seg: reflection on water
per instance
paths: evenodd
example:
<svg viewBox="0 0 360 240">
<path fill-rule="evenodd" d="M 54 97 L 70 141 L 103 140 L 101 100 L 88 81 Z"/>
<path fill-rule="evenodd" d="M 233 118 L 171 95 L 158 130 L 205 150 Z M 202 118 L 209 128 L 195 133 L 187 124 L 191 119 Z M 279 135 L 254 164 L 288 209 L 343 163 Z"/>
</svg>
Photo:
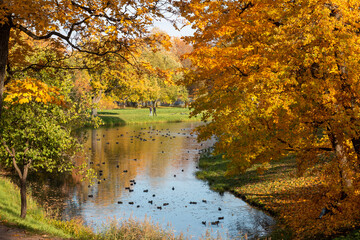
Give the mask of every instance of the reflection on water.
<svg viewBox="0 0 360 240">
<path fill-rule="evenodd" d="M 63 219 L 69 219 L 75 217 L 80 217 L 87 223 L 96 228 L 100 226 L 110 218 L 122 219 L 132 216 L 138 219 L 148 217 L 166 227 L 169 223 L 175 232 L 182 232 L 195 239 L 209 231 L 216 237 L 218 231 L 224 239 L 226 236 L 235 237 L 246 233 L 250 237 L 266 235 L 275 223 L 273 219 L 261 212 L 250 207 L 241 200 L 227 193 L 221 195 L 210 190 L 206 182 L 201 181 L 195 178 L 195 174 L 199 156 L 199 150 L 211 146 L 212 142 L 197 143 L 195 136 L 191 135 L 191 131 L 197 123 L 175 123 L 170 124 L 134 125 L 129 126 L 89 130 L 89 138 L 85 145 L 89 157 L 88 161 L 97 172 L 99 180 L 92 187 L 87 183 L 78 184 L 71 188 L 63 213 Z"/>
</svg>

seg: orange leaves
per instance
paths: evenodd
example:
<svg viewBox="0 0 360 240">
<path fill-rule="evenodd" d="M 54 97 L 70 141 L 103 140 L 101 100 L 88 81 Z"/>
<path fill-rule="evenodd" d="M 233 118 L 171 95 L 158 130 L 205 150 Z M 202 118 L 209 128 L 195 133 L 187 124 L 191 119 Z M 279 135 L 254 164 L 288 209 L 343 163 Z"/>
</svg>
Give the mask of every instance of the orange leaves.
<svg viewBox="0 0 360 240">
<path fill-rule="evenodd" d="M 27 79 L 11 81 L 6 87 L 5 96 L 4 102 L 7 102 L 11 104 L 25 104 L 31 102 L 37 102 L 46 104 L 50 104 L 63 105 L 64 103 L 63 98 L 55 87 L 51 87 L 37 79 L 27 78 Z"/>
<path fill-rule="evenodd" d="M 193 104 L 194 110 L 193 114 L 204 114 L 205 118 L 212 122 L 198 130 L 202 139 L 215 135 L 218 140 L 216 144 L 216 151 L 224 154 L 231 161 L 228 172 L 235 174 L 258 163 L 264 163 L 293 153 L 297 158 L 298 173 L 306 173 L 307 169 L 323 168 L 312 173 L 317 182 L 307 178 L 309 182 L 299 179 L 268 184 L 263 192 L 255 186 L 249 186 L 247 190 L 263 194 L 272 193 L 271 185 L 276 185 L 276 194 L 287 194 L 279 197 L 277 209 L 289 225 L 299 234 L 319 234 L 323 226 L 325 234 L 332 234 L 341 227 L 349 226 L 360 217 L 360 211 L 354 211 L 354 217 L 348 220 L 340 220 L 350 214 L 351 204 L 359 207 L 359 200 L 350 197 L 342 202 L 343 207 L 334 210 L 334 215 L 322 222 L 315 220 L 328 201 L 336 201 L 341 191 L 349 192 L 358 191 L 359 186 L 355 184 L 359 177 L 360 146 L 355 145 L 360 138 L 360 84 L 360 42 L 358 17 L 360 13 L 359 3 L 352 1 L 298 0 L 295 5 L 292 1 L 250 1 L 191 1 L 185 9 L 184 16 L 197 29 L 193 37 L 188 38 L 193 44 L 194 50 L 189 56 L 193 66 L 187 82 L 189 86 L 194 85 L 199 89 L 199 96 Z M 260 174 L 265 169 L 259 168 Z"/>
</svg>

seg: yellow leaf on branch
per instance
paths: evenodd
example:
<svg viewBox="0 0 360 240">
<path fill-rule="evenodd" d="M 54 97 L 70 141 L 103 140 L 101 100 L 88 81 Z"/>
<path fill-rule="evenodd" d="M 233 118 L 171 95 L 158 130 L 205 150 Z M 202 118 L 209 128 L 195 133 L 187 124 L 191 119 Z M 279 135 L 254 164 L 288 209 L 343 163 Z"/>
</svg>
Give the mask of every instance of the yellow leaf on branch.
<svg viewBox="0 0 360 240">
<path fill-rule="evenodd" d="M 39 80 L 32 78 L 26 78 L 28 79 L 16 80 L 11 82 L 6 86 L 4 102 L 12 104 L 25 104 L 33 101 L 40 102 L 47 104 L 48 103 L 60 105 L 64 104 L 63 98 L 55 87 L 48 86 L 47 84 Z"/>
</svg>

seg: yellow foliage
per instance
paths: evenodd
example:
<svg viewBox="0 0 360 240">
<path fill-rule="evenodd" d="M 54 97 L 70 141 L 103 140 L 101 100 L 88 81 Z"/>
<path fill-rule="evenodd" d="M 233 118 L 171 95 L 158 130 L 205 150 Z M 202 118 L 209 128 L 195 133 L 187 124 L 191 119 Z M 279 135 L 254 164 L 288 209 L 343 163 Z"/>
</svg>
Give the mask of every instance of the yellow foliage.
<svg viewBox="0 0 360 240">
<path fill-rule="evenodd" d="M 318 188 L 315 182 L 309 183 L 314 191 L 329 191 L 328 199 L 335 195 L 339 202 L 340 191 L 350 196 L 342 201 L 359 205 L 351 196 L 358 190 L 360 154 L 360 83 L 360 44 L 359 25 L 360 1 L 316 1 L 310 0 L 288 1 L 256 0 L 252 1 L 191 1 L 181 4 L 183 15 L 192 25 L 196 31 L 193 37 L 186 38 L 193 44 L 194 51 L 188 55 L 193 67 L 187 78 L 188 86 L 196 86 L 199 90 L 199 96 L 193 104 L 193 115 L 202 114 L 209 124 L 198 129 L 201 140 L 217 136 L 216 151 L 224 154 L 230 160 L 229 173 L 235 174 L 248 168 L 254 164 L 267 162 L 288 155 L 295 155 L 300 173 L 319 164 L 324 167 L 324 171 L 316 174 L 325 184 Z M 305 215 L 298 226 L 300 232 L 310 231 L 311 225 L 306 222 L 316 225 L 315 218 L 325 199 L 307 209 L 300 196 L 296 196 L 291 207 Z M 340 223 L 327 226 L 326 234 L 331 234 L 339 228 L 350 226 L 354 219 L 360 219 L 360 211 L 354 211 L 354 217 L 346 221 L 339 220 L 343 214 L 336 212 L 333 217 Z M 290 215 L 283 216 L 293 225 L 299 216 L 294 209 Z M 284 206 L 293 199 L 284 199 Z M 314 194 L 314 200 L 322 194 Z"/>
<path fill-rule="evenodd" d="M 48 86 L 47 84 L 39 80 L 31 78 L 27 78 L 20 80 L 15 80 L 6 85 L 4 102 L 12 104 L 23 104 L 35 101 L 40 103 L 48 104 L 48 103 L 60 105 L 64 105 L 63 96 L 60 95 L 57 88 Z"/>
</svg>

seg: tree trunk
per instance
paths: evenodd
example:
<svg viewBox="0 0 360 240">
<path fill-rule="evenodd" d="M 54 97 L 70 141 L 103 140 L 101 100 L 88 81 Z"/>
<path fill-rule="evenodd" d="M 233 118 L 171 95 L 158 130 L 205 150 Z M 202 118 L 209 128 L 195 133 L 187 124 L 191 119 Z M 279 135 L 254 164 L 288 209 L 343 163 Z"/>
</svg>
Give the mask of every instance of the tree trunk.
<svg viewBox="0 0 360 240">
<path fill-rule="evenodd" d="M 154 100 L 152 105 L 154 106 L 152 107 L 157 107 L 157 101 L 159 100 Z"/>
<path fill-rule="evenodd" d="M 355 166 L 356 170 L 359 171 L 360 171 L 360 138 L 355 138 L 351 140 L 353 141 L 352 142 L 354 149 L 354 150 L 357 156 L 357 164 Z"/>
<path fill-rule="evenodd" d="M 346 155 L 344 145 L 340 143 L 337 143 L 335 148 L 336 150 L 336 155 L 338 159 L 339 163 L 340 175 L 343 187 L 345 191 L 351 188 L 352 187 L 351 172 L 350 174 L 351 169 L 350 168 L 348 159 Z"/>
<path fill-rule="evenodd" d="M 21 218 L 25 218 L 26 217 L 27 209 L 27 192 L 26 179 L 22 178 L 21 180 L 20 178 L 20 187 L 21 203 L 21 212 L 20 216 Z"/>
<path fill-rule="evenodd" d="M 335 151 L 337 161 L 338 161 L 340 179 L 341 181 L 342 193 L 345 193 L 352 188 L 353 185 L 351 177 L 351 169 L 348 158 L 346 154 L 344 143 L 345 142 L 341 133 L 340 134 L 330 133 L 329 138 Z"/>
<path fill-rule="evenodd" d="M 98 94 L 92 98 L 92 102 L 94 106 L 95 105 L 99 103 L 101 99 L 102 91 L 101 89 Z M 97 116 L 98 114 L 97 109 L 98 111 L 97 107 L 93 107 L 92 110 L 92 116 Z"/>
<path fill-rule="evenodd" d="M 0 24 L 0 118 L 2 114 L 3 104 L 3 99 L 5 82 L 6 68 L 7 63 L 8 59 L 9 46 L 10 26 L 8 23 L 3 23 L 5 24 Z M 0 4 L 2 4 L 4 0 L 0 0 Z"/>
<path fill-rule="evenodd" d="M 32 159 L 22 159 L 23 165 L 23 172 L 21 172 L 21 170 L 18 165 L 16 159 L 15 149 L 13 148 L 10 150 L 6 143 L 4 141 L 3 144 L 6 150 L 12 158 L 13 165 L 20 179 L 20 186 L 21 206 L 21 212 L 20 216 L 21 218 L 25 218 L 26 217 L 27 207 L 27 195 L 26 197 L 27 190 L 26 185 L 26 181 L 28 174 L 29 168 L 32 162 Z M 28 147 L 26 150 L 25 148 L 24 155 L 28 151 Z"/>
</svg>

